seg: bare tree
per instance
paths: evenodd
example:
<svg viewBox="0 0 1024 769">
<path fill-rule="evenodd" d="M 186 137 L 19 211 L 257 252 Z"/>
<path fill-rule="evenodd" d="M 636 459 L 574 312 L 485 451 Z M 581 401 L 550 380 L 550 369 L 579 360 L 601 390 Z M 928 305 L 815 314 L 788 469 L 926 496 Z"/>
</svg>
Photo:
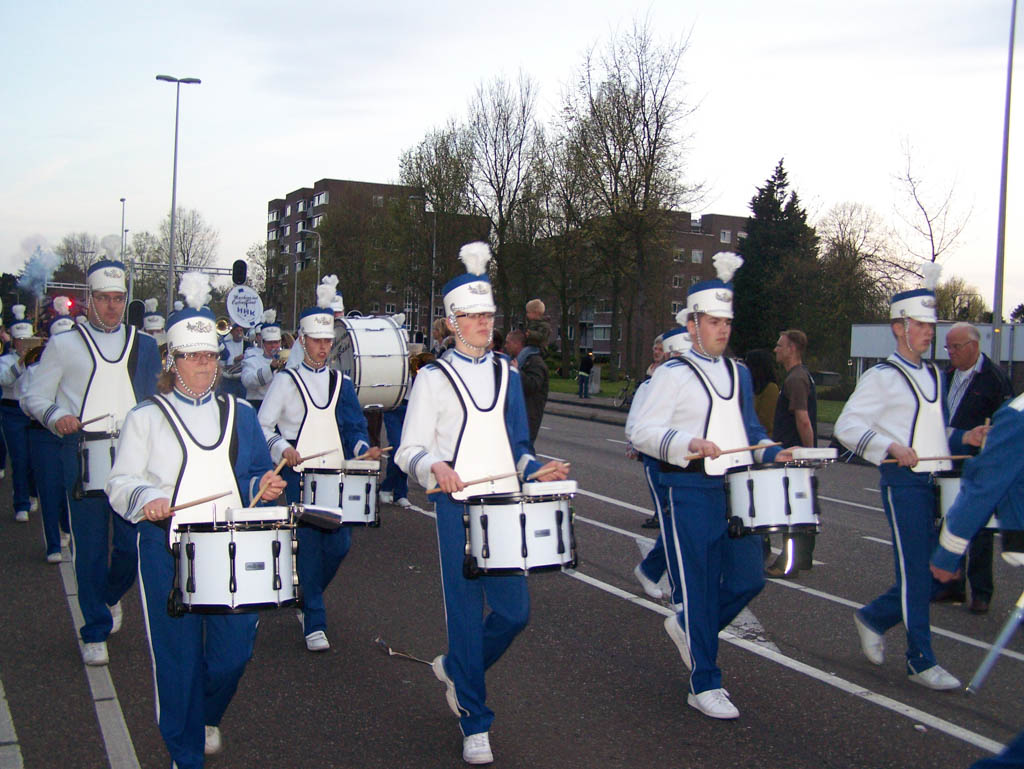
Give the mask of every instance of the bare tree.
<svg viewBox="0 0 1024 769">
<path fill-rule="evenodd" d="M 403 184 L 421 189 L 425 203 L 440 213 L 466 213 L 470 211 L 469 182 L 473 164 L 473 142 L 465 128 L 458 126 L 453 119 L 443 128 L 431 130 L 418 145 L 402 153 L 399 162 L 401 180 Z"/>
<path fill-rule="evenodd" d="M 267 275 L 267 244 L 265 240 L 255 242 L 247 249 L 245 259 L 248 265 L 247 274 L 247 282 L 256 291 L 262 293 L 265 287 Z"/>
<path fill-rule="evenodd" d="M 219 237 L 218 231 L 205 222 L 201 214 L 195 209 L 184 209 L 178 208 L 175 218 L 175 252 L 174 259 L 176 267 L 183 266 L 193 268 L 200 268 L 211 266 L 216 260 Z M 161 223 L 160 242 L 163 253 L 167 254 L 169 250 L 170 215 Z"/>
<path fill-rule="evenodd" d="M 99 254 L 101 250 L 98 238 L 91 234 L 84 232 L 66 234 L 53 251 L 60 257 L 63 265 L 71 265 L 85 273 L 94 261 L 100 258 Z"/>
<path fill-rule="evenodd" d="M 902 239 L 909 254 L 919 259 L 935 262 L 954 246 L 969 220 L 971 211 L 961 214 L 954 207 L 955 182 L 950 184 L 948 189 L 936 195 L 931 194 L 922 178 L 913 170 L 911 146 L 905 142 L 903 148 L 905 165 L 897 179 L 905 198 L 903 205 L 897 207 L 897 214 L 910 229 L 910 234 Z"/>
<path fill-rule="evenodd" d="M 967 284 L 965 280 L 958 276 L 952 276 L 937 285 L 935 290 L 936 298 L 936 312 L 940 319 L 977 323 L 982 322 L 991 322 L 992 312 L 979 292 L 977 287 Z"/>
</svg>

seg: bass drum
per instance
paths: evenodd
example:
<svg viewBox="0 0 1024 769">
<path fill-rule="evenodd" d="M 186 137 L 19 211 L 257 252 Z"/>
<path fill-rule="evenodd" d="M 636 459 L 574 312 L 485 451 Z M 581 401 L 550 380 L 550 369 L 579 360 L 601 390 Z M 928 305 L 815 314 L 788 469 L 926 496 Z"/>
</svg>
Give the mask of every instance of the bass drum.
<svg viewBox="0 0 1024 769">
<path fill-rule="evenodd" d="M 350 377 L 354 385 L 360 405 L 365 408 L 376 405 L 387 411 L 398 407 L 406 396 L 410 381 L 408 344 L 406 331 L 390 317 L 345 317 L 335 328 L 335 339 L 330 358 L 331 367 Z"/>
</svg>

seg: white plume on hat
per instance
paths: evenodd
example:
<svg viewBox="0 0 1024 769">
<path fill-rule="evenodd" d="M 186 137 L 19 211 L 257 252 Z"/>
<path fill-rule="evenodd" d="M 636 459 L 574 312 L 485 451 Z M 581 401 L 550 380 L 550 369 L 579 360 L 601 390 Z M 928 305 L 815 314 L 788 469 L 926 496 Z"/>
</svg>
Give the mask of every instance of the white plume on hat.
<svg viewBox="0 0 1024 769">
<path fill-rule="evenodd" d="M 400 327 L 404 325 L 406 315 L 403 313 L 399 313 L 392 316 L 393 321 Z"/>
<path fill-rule="evenodd" d="M 941 275 L 942 269 L 940 264 L 933 262 L 923 262 L 919 268 L 922 274 L 922 287 L 929 290 L 934 291 L 938 284 Z"/>
<path fill-rule="evenodd" d="M 156 312 L 158 305 L 158 300 L 155 298 L 150 298 L 145 300 L 144 301 L 144 308 L 146 313 L 152 313 Z"/>
<path fill-rule="evenodd" d="M 209 278 L 206 274 L 196 271 L 191 271 L 182 275 L 179 291 L 190 308 L 199 309 L 205 306 L 211 299 Z"/>
<path fill-rule="evenodd" d="M 65 316 L 70 315 L 71 300 L 67 297 L 62 295 L 54 297 L 52 304 L 55 312 L 60 315 Z"/>
<path fill-rule="evenodd" d="M 478 241 L 464 245 L 460 250 L 459 254 L 459 258 L 465 266 L 468 273 L 475 275 L 482 275 L 486 274 L 488 262 L 491 260 L 491 252 L 489 247 L 486 243 Z"/>
<path fill-rule="evenodd" d="M 275 309 L 268 309 L 264 311 L 262 320 L 263 324 L 271 324 L 275 323 L 277 314 Z"/>
<path fill-rule="evenodd" d="M 713 255 L 712 259 L 718 278 L 726 283 L 731 281 L 736 271 L 743 265 L 744 261 L 742 257 L 732 252 L 721 252 Z"/>
<path fill-rule="evenodd" d="M 26 306 L 22 304 L 15 304 L 11 309 L 13 316 L 16 321 L 23 321 L 25 317 Z"/>
<path fill-rule="evenodd" d="M 675 321 L 681 326 L 685 326 L 689 318 L 689 314 L 688 310 L 684 306 L 675 316 Z"/>
<path fill-rule="evenodd" d="M 184 303 L 179 300 L 175 300 L 173 304 L 174 311 L 180 311 L 184 309 Z"/>
<path fill-rule="evenodd" d="M 327 275 L 322 278 L 320 285 L 317 286 L 317 306 L 325 309 L 330 308 L 336 295 L 336 287 L 338 283 L 338 277 L 335 275 Z"/>
</svg>

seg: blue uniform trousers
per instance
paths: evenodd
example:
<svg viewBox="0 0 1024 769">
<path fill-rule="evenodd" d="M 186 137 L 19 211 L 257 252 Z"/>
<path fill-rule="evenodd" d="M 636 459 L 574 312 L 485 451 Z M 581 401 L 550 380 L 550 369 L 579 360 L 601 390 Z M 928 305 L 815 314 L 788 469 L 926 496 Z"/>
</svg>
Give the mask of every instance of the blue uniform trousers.
<svg viewBox="0 0 1024 769">
<path fill-rule="evenodd" d="M 302 595 L 302 599 L 305 635 L 318 631 L 326 631 L 326 615 L 323 594 L 351 547 L 351 527 L 343 526 L 332 532 L 326 531 L 310 526 L 300 525 L 296 531 L 298 546 L 296 566 Z M 286 497 L 289 503 L 301 503 L 301 476 L 289 467 L 284 467 L 280 476 L 287 481 Z"/>
<path fill-rule="evenodd" d="M 902 621 L 907 629 L 907 666 L 910 673 L 919 673 L 937 664 L 931 647 L 930 624 L 930 601 L 935 585 L 929 566 L 929 559 L 937 544 L 937 534 L 935 526 L 936 502 L 931 478 L 928 474 L 914 473 L 905 468 L 883 466 L 881 473 L 881 491 L 884 511 L 892 531 L 896 582 L 890 589 L 859 611 L 861 620 L 875 632 L 882 634 Z"/>
<path fill-rule="evenodd" d="M 397 465 L 394 460 L 394 456 L 401 441 L 402 428 L 407 409 L 407 401 L 403 401 L 399 407 L 390 411 L 383 412 L 383 422 L 386 430 L 388 443 L 393 447 L 393 451 L 388 455 L 385 477 L 381 485 L 381 491 L 392 492 L 396 500 L 408 496 L 408 476 Z"/>
<path fill-rule="evenodd" d="M 207 615 L 187 613 L 174 619 L 167 614 L 167 600 L 173 585 L 175 567 L 173 558 L 167 547 L 167 532 L 150 522 L 142 522 L 136 527 L 139 558 L 140 592 L 154 666 L 158 725 L 171 757 L 179 769 L 191 769 L 204 766 L 205 725 L 219 725 L 253 652 L 258 616 L 254 613 Z"/>
<path fill-rule="evenodd" d="M 1020 732 L 1006 747 L 1002 752 L 995 756 L 985 758 L 971 765 L 968 769 L 1019 769 L 1024 766 L 1024 732 Z"/>
<path fill-rule="evenodd" d="M 3 414 L 2 425 L 4 436 L 11 462 L 11 471 L 13 506 L 15 512 L 27 512 L 30 508 L 30 496 L 35 496 L 35 486 L 29 452 L 27 431 L 30 420 L 15 402 L 5 399 L 0 408 Z"/>
<path fill-rule="evenodd" d="M 118 602 L 135 580 L 138 562 L 137 553 L 136 527 L 114 512 L 105 496 L 74 499 L 74 492 L 80 471 L 78 452 L 79 434 L 73 434 L 62 438 L 61 458 L 65 489 L 69 501 L 72 542 L 79 603 L 84 619 L 81 635 L 83 643 L 106 641 L 112 626 L 112 620 L 108 607 Z M 111 518 L 113 522 L 112 548 L 110 544 Z"/>
<path fill-rule="evenodd" d="M 454 683 L 459 706 L 463 713 L 459 721 L 464 735 L 488 732 L 495 714 L 486 705 L 485 671 L 499 659 L 529 620 L 529 596 L 526 578 L 522 576 L 484 576 L 471 580 L 463 576 L 465 548 L 465 530 L 462 519 L 464 506 L 443 495 L 435 505 L 448 640 L 448 650 L 445 663 L 447 673 Z M 491 611 L 484 617 L 484 596 Z"/>
<path fill-rule="evenodd" d="M 664 518 L 663 511 L 668 508 L 667 490 L 657 482 L 658 462 L 645 455 L 641 455 L 644 470 L 644 474 L 652 500 L 656 514 L 661 522 Z M 659 533 L 654 545 L 640 565 L 642 572 L 653 582 L 658 583 L 666 571 L 667 566 L 664 543 L 663 533 Z M 672 584 L 673 602 L 680 602 L 682 597 L 676 598 L 676 592 L 675 584 L 670 574 L 670 583 Z"/>
<path fill-rule="evenodd" d="M 70 532 L 70 528 L 61 457 L 62 440 L 37 423 L 32 421 L 31 427 L 27 430 L 30 456 L 34 471 L 43 525 L 46 550 L 47 555 L 60 552 L 60 532 Z"/>
<path fill-rule="evenodd" d="M 669 569 L 681 595 L 681 611 L 675 616 L 686 633 L 693 664 L 690 680 L 690 691 L 695 694 L 722 687 L 721 672 L 717 664 L 718 635 L 761 590 L 764 584 L 760 537 L 727 538 L 726 504 L 724 479 L 693 472 L 659 473 L 660 482 L 668 487 L 669 509 L 661 518 Z"/>
</svg>

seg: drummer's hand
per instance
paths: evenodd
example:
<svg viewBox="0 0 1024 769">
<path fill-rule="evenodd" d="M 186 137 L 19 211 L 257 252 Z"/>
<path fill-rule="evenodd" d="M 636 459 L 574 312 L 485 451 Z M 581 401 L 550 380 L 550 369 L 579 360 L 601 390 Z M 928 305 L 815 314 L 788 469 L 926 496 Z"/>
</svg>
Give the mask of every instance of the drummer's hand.
<svg viewBox="0 0 1024 769">
<path fill-rule="evenodd" d="M 893 442 L 888 448 L 888 452 L 891 457 L 897 460 L 898 465 L 902 467 L 914 467 L 918 462 L 918 457 L 916 452 L 913 448 Z"/>
<path fill-rule="evenodd" d="M 148 521 L 154 522 L 166 519 L 173 515 L 170 510 L 170 499 L 166 498 L 159 498 L 146 503 L 143 507 L 143 514 Z"/>
<path fill-rule="evenodd" d="M 235 356 L 232 362 L 232 364 L 237 364 L 241 362 L 244 356 L 244 354 L 240 354 L 236 356 Z"/>
<path fill-rule="evenodd" d="M 991 429 L 991 425 L 980 425 L 966 432 L 963 437 L 963 442 L 974 447 L 981 447 L 988 433 Z"/>
<path fill-rule="evenodd" d="M 437 482 L 438 487 L 448 494 L 463 490 L 465 486 L 458 474 L 446 462 L 440 461 L 431 466 L 431 470 Z"/>
<path fill-rule="evenodd" d="M 793 453 L 791 449 L 785 449 L 777 453 L 773 461 L 779 463 L 785 463 L 793 461 Z"/>
<path fill-rule="evenodd" d="M 568 464 L 558 460 L 551 460 L 532 475 L 539 481 L 556 481 L 568 479 Z"/>
<path fill-rule="evenodd" d="M 81 422 L 78 418 L 71 415 L 67 415 L 57 420 L 55 424 L 56 431 L 59 435 L 63 436 L 77 432 L 81 429 Z"/>
<path fill-rule="evenodd" d="M 931 564 L 930 567 L 932 575 L 941 582 L 947 583 L 959 578 L 961 575 L 961 570 L 957 570 L 956 572 L 950 572 Z"/>
<path fill-rule="evenodd" d="M 695 454 L 699 454 L 703 457 L 714 459 L 721 455 L 721 450 L 715 443 L 695 436 L 690 442 L 688 446 L 690 453 Z"/>
<path fill-rule="evenodd" d="M 377 460 L 381 458 L 382 454 L 380 447 L 372 447 L 366 451 L 360 458 L 367 460 Z"/>
<path fill-rule="evenodd" d="M 284 491 L 287 485 L 286 481 L 272 471 L 269 471 L 261 478 L 259 486 L 268 485 L 260 500 L 267 500 L 271 501 L 277 499 Z"/>
<path fill-rule="evenodd" d="M 296 449 L 289 447 L 282 452 L 282 459 L 286 460 L 288 467 L 294 467 L 301 463 L 301 455 Z"/>
</svg>

